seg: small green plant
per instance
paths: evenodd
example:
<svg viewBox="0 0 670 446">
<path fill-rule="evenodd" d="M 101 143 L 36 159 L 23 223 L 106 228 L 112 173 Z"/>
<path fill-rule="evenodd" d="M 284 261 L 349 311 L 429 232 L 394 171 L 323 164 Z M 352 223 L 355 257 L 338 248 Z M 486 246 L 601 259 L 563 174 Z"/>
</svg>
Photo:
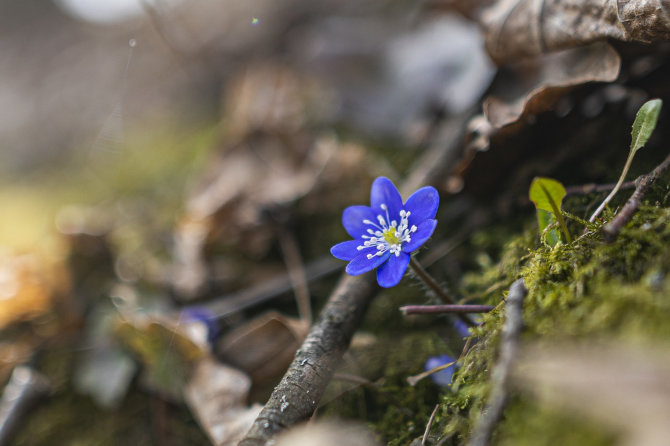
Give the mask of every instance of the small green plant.
<svg viewBox="0 0 670 446">
<path fill-rule="evenodd" d="M 536 177 L 532 182 L 529 191 L 529 198 L 535 204 L 537 211 L 538 221 L 540 228 L 540 232 L 543 233 L 547 227 L 557 221 L 562 231 L 567 243 L 571 243 L 572 239 L 569 233 L 561 212 L 561 207 L 562 201 L 566 193 L 564 186 L 558 181 L 548 178 Z M 558 242 L 558 235 L 555 230 L 551 229 L 546 235 L 546 242 L 553 246 Z"/>
<path fill-rule="evenodd" d="M 638 111 L 632 127 L 632 138 L 629 155 L 624 166 L 622 173 L 617 183 L 610 193 L 596 210 L 590 218 L 588 222 L 594 222 L 597 217 L 618 191 L 624 181 L 632 163 L 633 157 L 638 150 L 645 146 L 656 126 L 662 105 L 662 99 L 655 99 L 646 102 Z"/>
</svg>

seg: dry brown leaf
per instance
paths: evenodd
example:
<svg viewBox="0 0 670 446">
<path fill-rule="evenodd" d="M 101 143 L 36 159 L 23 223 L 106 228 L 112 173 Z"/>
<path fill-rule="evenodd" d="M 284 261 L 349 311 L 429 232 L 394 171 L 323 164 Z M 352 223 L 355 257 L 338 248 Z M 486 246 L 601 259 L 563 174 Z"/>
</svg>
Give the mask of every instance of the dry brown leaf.
<svg viewBox="0 0 670 446">
<path fill-rule="evenodd" d="M 174 288 L 184 297 L 195 297 L 203 291 L 208 271 L 202 250 L 208 242 L 215 240 L 227 246 L 242 245 L 245 253 L 257 256 L 265 252 L 274 234 L 271 222 L 266 221 L 265 212 L 275 208 L 290 205 L 311 191 L 336 147 L 332 144 L 319 143 L 306 124 L 320 114 L 314 111 L 323 100 L 319 89 L 309 77 L 301 76 L 283 66 L 263 64 L 259 66 L 251 66 L 232 82 L 229 89 L 232 93 L 224 108 L 223 121 L 227 129 L 225 133 L 227 141 L 199 179 L 186 202 L 186 211 L 175 232 L 174 256 L 176 265 L 173 277 Z"/>
<path fill-rule="evenodd" d="M 292 361 L 296 351 L 300 346 L 309 329 L 308 323 L 302 320 L 286 317 L 276 312 L 272 311 L 260 316 L 224 336 L 217 345 L 216 351 L 223 361 L 244 371 L 251 376 L 255 384 L 263 383 L 282 374 Z"/>
<path fill-rule="evenodd" d="M 195 368 L 191 379 L 184 390 L 184 399 L 211 440 L 216 446 L 227 445 L 235 445 L 246 433 L 261 410 L 261 406 L 257 404 L 250 407 L 246 406 L 246 400 L 251 384 L 249 377 L 241 371 L 219 363 L 209 356 L 199 361 Z"/>
<path fill-rule="evenodd" d="M 525 346 L 522 350 L 521 358 L 514 372 L 515 384 L 539 398 L 542 402 L 584 415 L 608 424 L 625 434 L 623 444 L 633 446 L 657 446 L 666 445 L 670 436 L 670 425 L 667 421 L 670 410 L 670 386 L 667 381 L 670 374 L 670 351 L 666 348 L 655 347 L 625 346 L 618 344 L 549 346 L 544 344 Z"/>
<path fill-rule="evenodd" d="M 594 42 L 614 39 L 629 42 L 652 43 L 670 38 L 670 2 L 665 0 L 533 0 L 463 1 L 457 0 L 448 4 L 462 11 L 479 22 L 484 31 L 487 49 L 491 57 L 499 64 L 509 63 L 527 57 L 535 57 L 550 52 L 587 45 Z"/>
<path fill-rule="evenodd" d="M 573 49 L 547 55 L 537 59 L 525 61 L 509 67 L 514 75 L 510 82 L 504 82 L 495 87 L 483 105 L 484 113 L 492 126 L 499 129 L 517 122 L 529 115 L 550 109 L 558 99 L 570 89 L 588 82 L 610 82 L 616 79 L 620 70 L 621 59 L 614 49 L 607 44 L 595 44 L 587 47 Z"/>
<path fill-rule="evenodd" d="M 150 390 L 158 393 L 165 397 L 178 401 L 181 397 L 181 390 L 191 375 L 195 363 L 207 354 L 203 348 L 191 339 L 190 334 L 178 322 L 157 314 L 151 315 L 144 314 L 140 309 L 132 313 L 123 311 L 113 326 L 114 333 L 123 346 L 133 354 L 143 364 L 142 384 Z"/>
</svg>

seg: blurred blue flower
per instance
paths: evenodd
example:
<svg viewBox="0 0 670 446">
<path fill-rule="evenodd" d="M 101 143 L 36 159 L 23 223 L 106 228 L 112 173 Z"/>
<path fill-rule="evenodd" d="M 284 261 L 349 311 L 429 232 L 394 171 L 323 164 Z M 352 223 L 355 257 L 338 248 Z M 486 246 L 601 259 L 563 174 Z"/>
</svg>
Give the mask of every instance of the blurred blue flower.
<svg viewBox="0 0 670 446">
<path fill-rule="evenodd" d="M 423 187 L 412 194 L 404 204 L 398 190 L 390 180 L 384 177 L 379 177 L 373 182 L 370 197 L 371 206 L 358 205 L 346 208 L 343 213 L 342 222 L 345 229 L 354 240 L 343 242 L 331 247 L 331 254 L 339 259 L 349 261 L 345 271 L 351 275 L 358 275 L 377 268 L 377 281 L 381 287 L 393 287 L 400 282 L 409 264 L 410 254 L 428 240 L 433 233 L 437 223 L 435 217 L 439 203 L 439 195 L 436 189 L 430 186 Z"/>
<path fill-rule="evenodd" d="M 453 326 L 456 331 L 458 332 L 461 337 L 466 338 L 470 336 L 470 326 L 463 321 L 462 319 L 458 318 L 456 318 L 453 322 Z"/>
<path fill-rule="evenodd" d="M 445 387 L 450 387 L 453 375 L 456 368 L 456 364 L 452 364 L 452 365 L 440 371 L 430 375 L 431 379 L 438 385 Z M 428 371 L 440 366 L 451 363 L 457 360 L 445 354 L 429 357 L 425 364 L 425 370 Z"/>
<path fill-rule="evenodd" d="M 195 326 L 201 324 L 206 334 L 206 341 L 211 345 L 215 342 L 220 332 L 217 317 L 211 310 L 203 307 L 187 307 L 182 310 L 181 317 L 183 324 Z"/>
</svg>

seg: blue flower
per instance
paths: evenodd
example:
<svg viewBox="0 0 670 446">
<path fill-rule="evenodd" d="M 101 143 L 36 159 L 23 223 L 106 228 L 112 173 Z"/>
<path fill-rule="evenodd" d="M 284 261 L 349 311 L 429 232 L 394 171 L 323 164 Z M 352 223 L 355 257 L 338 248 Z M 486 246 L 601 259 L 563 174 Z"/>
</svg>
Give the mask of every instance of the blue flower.
<svg viewBox="0 0 670 446">
<path fill-rule="evenodd" d="M 219 335 L 220 331 L 216 315 L 209 309 L 202 307 L 197 307 L 187 307 L 182 310 L 181 317 L 185 325 L 194 327 L 200 327 L 205 334 L 208 344 L 213 345 Z"/>
<path fill-rule="evenodd" d="M 457 364 L 452 364 L 451 366 L 430 375 L 431 379 L 438 385 L 445 387 L 451 387 L 452 378 Z M 445 354 L 437 356 L 429 357 L 425 364 L 425 370 L 428 371 L 440 366 L 442 366 L 456 361 L 457 360 Z"/>
<path fill-rule="evenodd" d="M 349 261 L 345 271 L 351 275 L 359 275 L 377 268 L 377 281 L 381 287 L 394 287 L 402 279 L 410 260 L 410 253 L 416 250 L 432 236 L 437 223 L 435 217 L 439 202 L 439 195 L 436 189 L 430 186 L 423 187 L 412 194 L 404 204 L 399 192 L 390 180 L 384 177 L 379 177 L 373 182 L 370 197 L 371 206 L 358 205 L 346 208 L 343 213 L 342 222 L 345 229 L 354 240 L 343 242 L 331 247 L 331 254 L 339 259 Z"/>
</svg>

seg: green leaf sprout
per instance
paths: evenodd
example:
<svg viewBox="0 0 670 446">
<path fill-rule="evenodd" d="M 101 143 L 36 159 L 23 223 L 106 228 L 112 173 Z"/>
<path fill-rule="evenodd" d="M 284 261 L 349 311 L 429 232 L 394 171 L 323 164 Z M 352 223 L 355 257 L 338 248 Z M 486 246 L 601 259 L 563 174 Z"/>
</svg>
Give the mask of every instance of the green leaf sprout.
<svg viewBox="0 0 670 446">
<path fill-rule="evenodd" d="M 662 99 L 653 99 L 645 103 L 638 111 L 632 127 L 632 138 L 629 155 L 624 166 L 622 173 L 617 183 L 610 193 L 596 210 L 590 218 L 588 222 L 594 222 L 597 217 L 618 191 L 624 181 L 632 163 L 633 158 L 636 152 L 641 148 L 645 146 L 656 126 L 662 105 Z"/>
<path fill-rule="evenodd" d="M 572 239 L 569 233 L 561 212 L 561 207 L 562 201 L 566 193 L 564 186 L 558 181 L 548 178 L 536 177 L 532 182 L 529 191 L 529 197 L 534 203 L 538 212 L 538 221 L 542 232 L 552 223 L 550 218 L 547 217 L 546 212 L 550 213 L 558 222 L 567 243 L 571 243 Z M 553 245 L 558 242 L 556 235 L 547 234 L 547 242 Z"/>
</svg>

